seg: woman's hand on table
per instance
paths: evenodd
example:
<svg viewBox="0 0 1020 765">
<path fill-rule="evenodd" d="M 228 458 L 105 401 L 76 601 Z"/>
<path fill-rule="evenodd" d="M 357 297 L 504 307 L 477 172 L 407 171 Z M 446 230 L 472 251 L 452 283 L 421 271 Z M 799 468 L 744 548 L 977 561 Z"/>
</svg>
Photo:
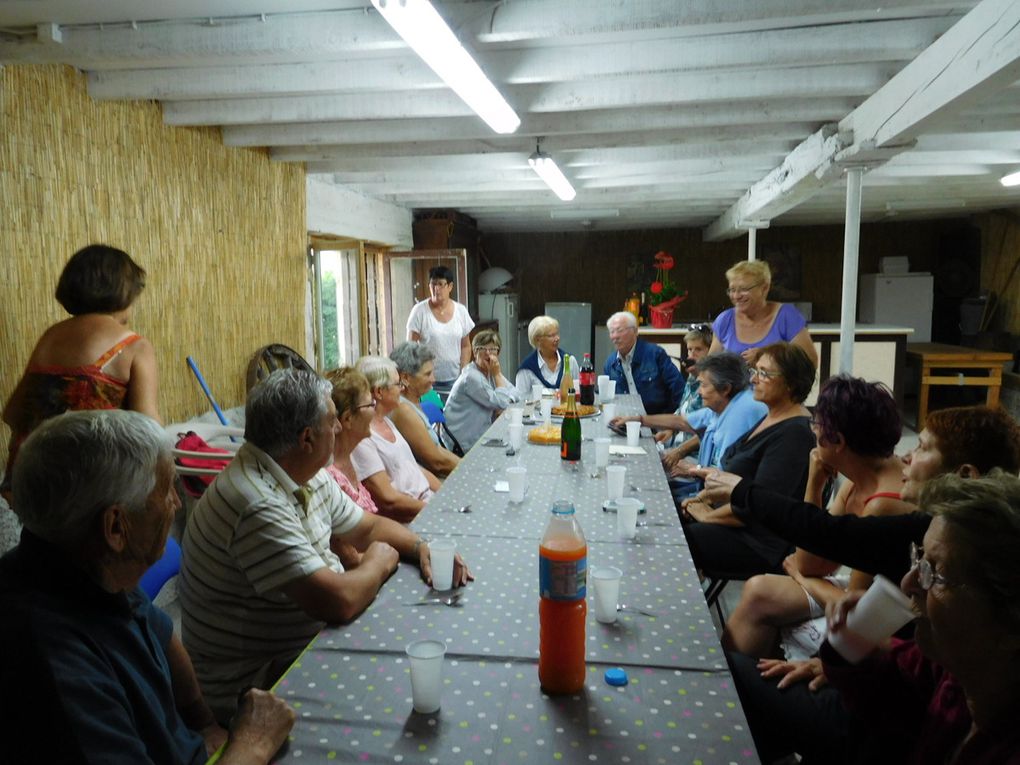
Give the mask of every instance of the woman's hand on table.
<svg viewBox="0 0 1020 765">
<path fill-rule="evenodd" d="M 474 581 L 474 576 L 459 553 L 455 553 L 454 560 L 453 585 L 455 588 L 464 586 L 470 581 Z M 432 575 L 430 551 L 427 543 L 422 543 L 419 548 L 419 565 L 422 577 L 430 587 L 432 584 Z"/>
<path fill-rule="evenodd" d="M 790 661 L 774 659 L 760 659 L 757 666 L 763 678 L 780 678 L 776 688 L 785 689 L 798 682 L 808 682 L 808 689 L 815 692 L 827 684 L 827 678 L 825 677 L 821 660 L 816 657 L 806 660 Z"/>
<path fill-rule="evenodd" d="M 674 431 L 669 429 L 663 429 L 657 431 L 654 435 L 654 440 L 659 443 L 665 443 L 672 439 L 674 435 Z"/>
<path fill-rule="evenodd" d="M 616 427 L 620 428 L 625 427 L 625 423 L 631 421 L 641 421 L 641 416 L 617 416 L 612 419 L 609 424 L 612 427 Z"/>
</svg>

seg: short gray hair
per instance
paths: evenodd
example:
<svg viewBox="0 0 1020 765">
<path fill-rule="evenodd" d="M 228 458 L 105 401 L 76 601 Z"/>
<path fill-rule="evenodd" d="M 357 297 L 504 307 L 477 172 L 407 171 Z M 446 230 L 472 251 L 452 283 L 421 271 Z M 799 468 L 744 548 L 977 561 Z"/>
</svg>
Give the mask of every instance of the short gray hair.
<svg viewBox="0 0 1020 765">
<path fill-rule="evenodd" d="M 725 351 L 708 355 L 699 361 L 694 368 L 694 373 L 700 376 L 703 372 L 709 379 L 714 387 L 721 390 L 726 386 L 730 387 L 729 400 L 749 386 L 749 377 L 747 365 L 741 355 L 731 352 Z"/>
<path fill-rule="evenodd" d="M 396 366 L 398 373 L 417 375 L 425 363 L 434 360 L 435 355 L 431 349 L 424 345 L 415 342 L 405 341 L 397 346 L 390 354 L 390 358 Z"/>
<path fill-rule="evenodd" d="M 539 337 L 546 335 L 552 330 L 559 330 L 559 321 L 553 317 L 546 315 L 540 315 L 532 319 L 528 326 L 528 337 L 529 343 L 533 348 L 537 348 L 538 341 Z"/>
<path fill-rule="evenodd" d="M 363 357 L 358 360 L 356 367 L 367 379 L 372 389 L 383 387 L 390 384 L 391 373 L 395 373 L 399 376 L 397 365 L 390 359 L 382 356 L 369 355 Z"/>
<path fill-rule="evenodd" d="M 156 484 L 159 464 L 173 464 L 169 437 L 156 421 L 138 412 L 119 410 L 84 410 L 65 413 L 42 422 L 21 446 L 13 471 L 13 506 L 23 525 L 34 534 L 61 547 L 82 543 L 91 533 L 96 516 L 113 505 L 119 505 L 133 513 L 142 511 Z"/>
<path fill-rule="evenodd" d="M 329 381 L 311 371 L 288 368 L 274 371 L 249 392 L 245 409 L 245 438 L 274 459 L 281 457 L 298 445 L 301 433 L 308 427 L 318 430 L 321 421 L 327 411 L 332 387 Z"/>
<path fill-rule="evenodd" d="M 622 321 L 625 325 L 636 329 L 638 326 L 637 320 L 633 313 L 626 311 L 620 311 L 611 315 L 607 321 L 607 329 L 611 323 Z"/>
</svg>

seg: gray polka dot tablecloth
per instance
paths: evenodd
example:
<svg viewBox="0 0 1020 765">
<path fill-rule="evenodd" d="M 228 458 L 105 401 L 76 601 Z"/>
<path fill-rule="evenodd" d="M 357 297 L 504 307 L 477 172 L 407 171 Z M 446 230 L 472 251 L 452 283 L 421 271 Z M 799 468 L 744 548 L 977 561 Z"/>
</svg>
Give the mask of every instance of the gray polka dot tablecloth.
<svg viewBox="0 0 1020 765">
<path fill-rule="evenodd" d="M 275 691 L 296 709 L 297 724 L 281 760 L 290 763 L 426 763 L 430 765 L 509 765 L 519 763 L 605 764 L 750 763 L 759 762 L 728 674 L 648 668 L 630 670 L 628 686 L 616 689 L 601 679 L 609 665 L 589 664 L 585 688 L 574 696 L 548 697 L 540 689 L 535 661 L 496 661 L 458 656 L 452 647 L 444 663 L 442 704 L 438 713 L 427 716 L 413 712 L 408 661 L 402 654 L 370 654 L 328 649 L 315 644 L 299 659 Z"/>
<path fill-rule="evenodd" d="M 594 436 L 611 435 L 599 417 L 582 421 L 582 460 L 576 465 L 562 464 L 556 447 L 528 444 L 512 457 L 502 448 L 476 445 L 412 526 L 426 537 L 450 536 L 475 576 L 454 606 L 409 604 L 436 598 L 414 567 L 403 563 L 369 608 L 351 624 L 325 628 L 279 683 L 275 691 L 296 708 L 298 720 L 279 762 L 369 762 L 468 765 L 523 763 L 750 763 L 758 759 L 649 433 L 640 440 L 647 454 L 614 458 L 611 463 L 627 465 L 626 492 L 647 505 L 635 540 L 619 539 L 615 514 L 603 511 L 605 476 L 594 477 Z M 594 617 L 593 589 L 589 584 L 586 632 L 588 678 L 584 691 L 572 697 L 547 697 L 538 685 L 538 548 L 554 499 L 571 499 L 588 543 L 588 566 L 614 565 L 624 570 L 619 601 L 625 606 L 614 625 L 599 624 Z M 442 709 L 435 716 L 413 713 L 405 645 L 426 637 L 447 642 Z M 529 491 L 518 505 L 492 487 L 514 463 L 528 468 Z M 615 666 L 627 670 L 629 685 L 617 689 L 603 682 L 604 671 Z M 640 400 L 630 395 L 617 398 L 620 414 L 640 413 Z M 506 420 L 501 416 L 482 439 L 506 439 Z M 456 512 L 467 504 L 472 512 Z"/>
</svg>

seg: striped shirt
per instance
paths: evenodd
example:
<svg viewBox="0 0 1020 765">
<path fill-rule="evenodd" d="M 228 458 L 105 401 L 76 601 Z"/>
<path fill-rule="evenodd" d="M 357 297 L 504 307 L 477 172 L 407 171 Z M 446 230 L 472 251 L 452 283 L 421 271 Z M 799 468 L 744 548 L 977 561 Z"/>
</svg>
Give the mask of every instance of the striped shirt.
<svg viewBox="0 0 1020 765">
<path fill-rule="evenodd" d="M 182 636 L 209 704 L 219 714 L 229 712 L 240 689 L 276 680 L 266 674 L 269 666 L 285 669 L 324 624 L 305 613 L 281 591 L 283 587 L 326 567 L 342 573 L 342 565 L 329 546 L 332 534 L 344 534 L 359 525 L 364 513 L 323 470 L 318 472 L 304 487 L 309 493 L 306 510 L 299 498 L 299 487 L 272 458 L 248 442 L 204 494 L 191 513 L 184 536 L 181 578 Z"/>
</svg>

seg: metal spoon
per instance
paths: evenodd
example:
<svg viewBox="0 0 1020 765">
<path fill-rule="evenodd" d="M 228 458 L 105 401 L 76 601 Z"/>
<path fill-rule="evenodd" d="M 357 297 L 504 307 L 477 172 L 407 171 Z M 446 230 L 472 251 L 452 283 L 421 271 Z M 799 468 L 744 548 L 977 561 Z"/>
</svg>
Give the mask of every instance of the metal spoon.
<svg viewBox="0 0 1020 765">
<path fill-rule="evenodd" d="M 434 598 L 427 598 L 417 601 L 404 603 L 401 605 L 410 606 L 437 605 L 443 605 L 453 607 L 458 607 L 462 605 L 460 592 L 451 595 Z"/>
<path fill-rule="evenodd" d="M 466 505 L 461 507 L 454 508 L 445 509 L 452 512 L 463 513 L 472 513 L 471 505 Z"/>
<path fill-rule="evenodd" d="M 645 488 L 639 487 L 634 484 L 630 484 L 630 490 L 634 492 L 657 492 L 666 491 L 665 489 L 655 488 Z"/>
<path fill-rule="evenodd" d="M 657 612 L 623 604 L 618 604 L 617 611 L 620 612 L 637 613 L 652 618 L 656 618 L 662 615 Z"/>
<path fill-rule="evenodd" d="M 638 521 L 637 524 L 638 527 L 646 527 L 650 526 L 655 527 L 671 527 L 675 525 L 675 524 L 668 522 L 658 522 Z"/>
</svg>

